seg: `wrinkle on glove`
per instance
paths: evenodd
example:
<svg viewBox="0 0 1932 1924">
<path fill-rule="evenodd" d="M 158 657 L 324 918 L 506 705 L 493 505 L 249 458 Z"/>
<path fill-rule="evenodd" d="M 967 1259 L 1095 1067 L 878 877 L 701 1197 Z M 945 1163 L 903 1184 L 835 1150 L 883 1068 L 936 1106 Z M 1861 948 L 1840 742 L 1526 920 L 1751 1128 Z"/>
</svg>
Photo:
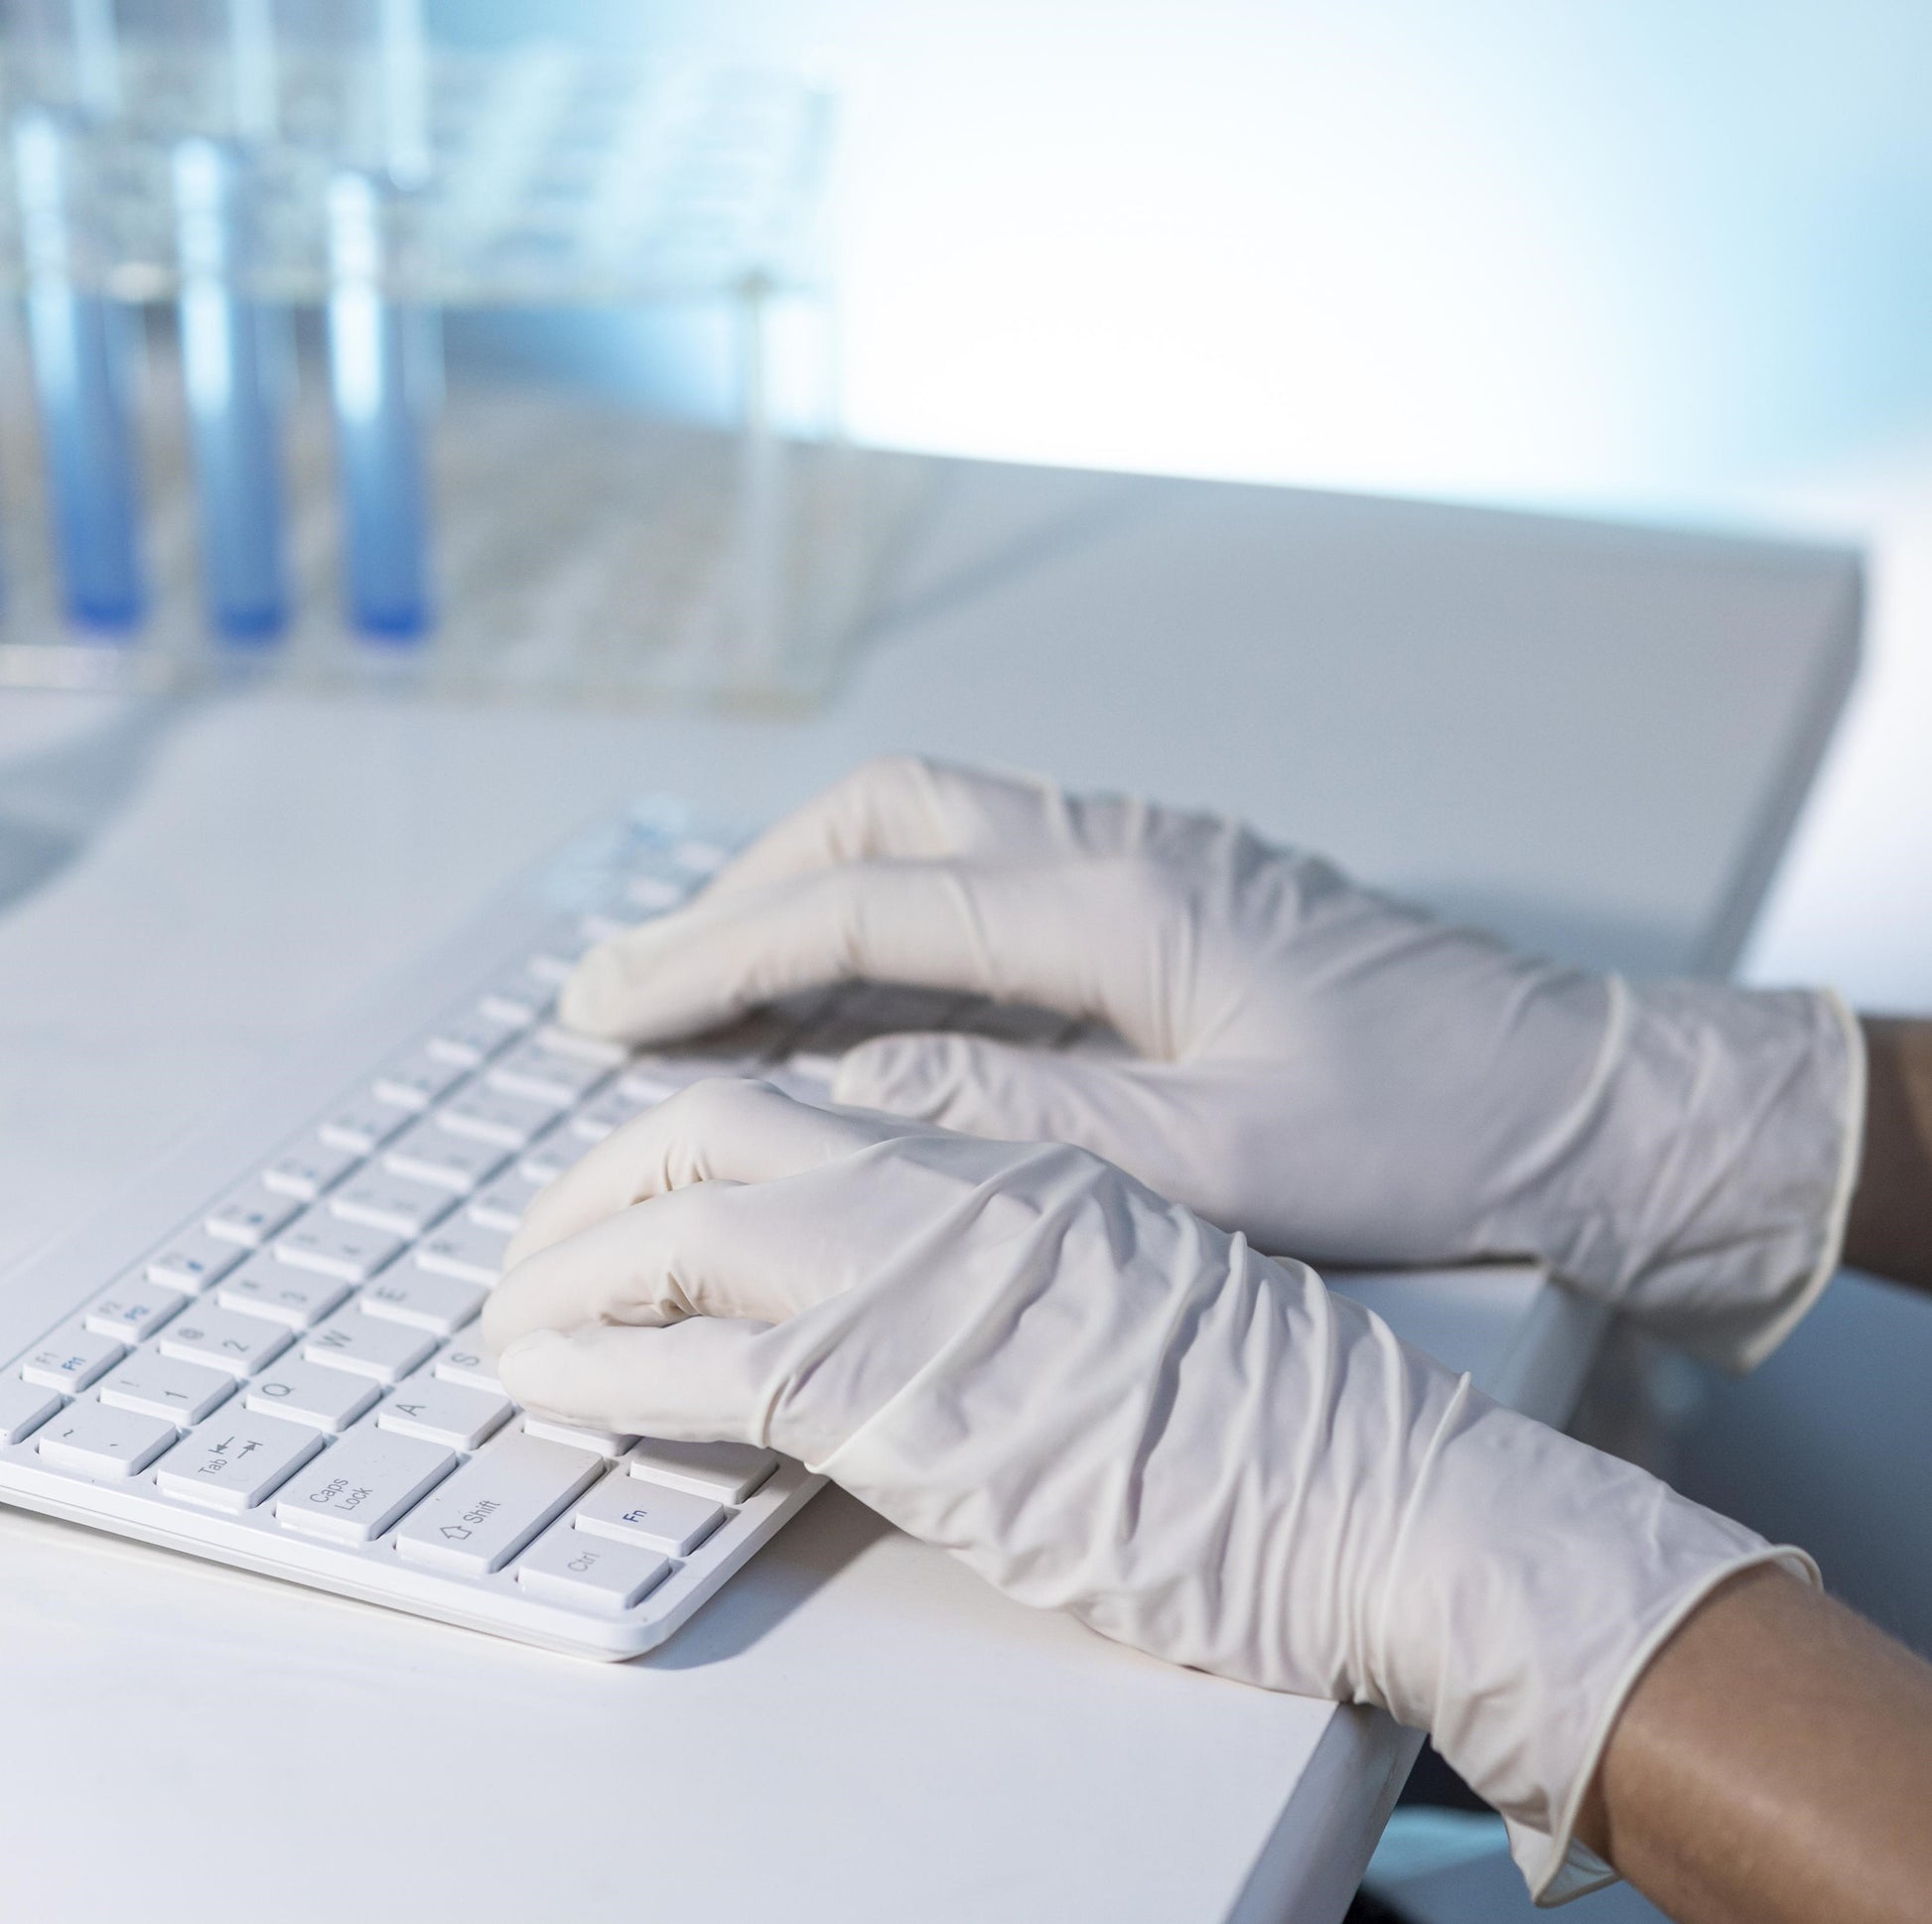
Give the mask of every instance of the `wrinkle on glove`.
<svg viewBox="0 0 1932 1924">
<path fill-rule="evenodd" d="M 566 987 L 561 1008 L 573 1025 L 641 1042 L 692 1031 L 798 990 L 863 978 L 1032 1003 L 1114 1027 L 1143 1059 L 1081 1062 L 965 1037 L 899 1036 L 862 1045 L 839 1065 L 837 1099 L 998 1139 L 1076 1142 L 1263 1248 L 1357 1265 L 1434 1265 L 1495 1256 L 1534 1258 L 1699 1355 L 1734 1369 L 1754 1365 L 1787 1333 L 1835 1269 L 1859 1154 L 1863 1102 L 1862 1035 L 1836 996 L 1684 983 L 1634 984 L 1542 960 L 1364 889 L 1312 855 L 1271 846 L 1238 824 L 1129 800 L 1071 797 L 1052 785 L 897 757 L 865 766 L 755 843 L 696 902 L 594 949 Z"/>
<path fill-rule="evenodd" d="M 1727 1575 L 1772 1557 L 1810 1567 L 1626 1465 L 1495 1405 L 1296 1263 L 1271 1260 L 1083 1151 L 1060 1145 L 995 1145 L 867 1114 L 811 1110 L 759 1083 L 702 1084 L 623 1127 L 535 1201 L 483 1320 L 507 1390 L 523 1404 L 570 1421 L 674 1438 L 754 1441 L 793 1454 L 1023 1602 L 1069 1611 L 1101 1633 L 1173 1661 L 1269 1688 L 1378 1706 L 1434 1734 L 1446 1757 L 1507 1818 L 1518 1861 L 1540 1898 L 1577 1894 L 1611 1874 L 1570 1837 L 1618 1708 L 1663 1636 Z"/>
</svg>

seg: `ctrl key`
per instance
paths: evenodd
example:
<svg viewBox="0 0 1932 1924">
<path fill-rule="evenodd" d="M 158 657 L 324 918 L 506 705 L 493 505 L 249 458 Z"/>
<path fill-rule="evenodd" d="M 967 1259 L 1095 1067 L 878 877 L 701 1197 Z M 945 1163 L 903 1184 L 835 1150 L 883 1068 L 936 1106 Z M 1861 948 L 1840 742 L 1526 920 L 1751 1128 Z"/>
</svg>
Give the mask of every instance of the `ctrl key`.
<svg viewBox="0 0 1932 1924">
<path fill-rule="evenodd" d="M 654 1588 L 672 1569 L 668 1558 L 637 1546 L 599 1540 L 575 1529 L 569 1517 L 547 1533 L 525 1556 L 516 1571 L 518 1583 L 534 1598 L 575 1608 L 615 1613 L 629 1607 Z"/>
</svg>

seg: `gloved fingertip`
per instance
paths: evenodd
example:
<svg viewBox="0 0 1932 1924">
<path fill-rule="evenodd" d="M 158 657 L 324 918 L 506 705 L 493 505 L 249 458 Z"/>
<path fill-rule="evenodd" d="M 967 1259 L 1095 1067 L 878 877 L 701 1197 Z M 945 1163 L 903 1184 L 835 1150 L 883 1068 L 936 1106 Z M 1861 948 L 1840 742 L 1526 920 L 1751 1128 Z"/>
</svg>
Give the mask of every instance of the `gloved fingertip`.
<svg viewBox="0 0 1932 1924">
<path fill-rule="evenodd" d="M 527 1332 L 515 1338 L 502 1349 L 498 1358 L 499 1365 L 510 1364 L 566 1342 L 564 1332 L 551 1328 L 542 1328 Z"/>
<path fill-rule="evenodd" d="M 484 1302 L 477 1329 L 485 1347 L 500 1357 L 521 1343 L 532 1342 L 538 1337 L 553 1337 L 559 1334 L 556 1316 L 548 1316 L 526 1300 L 528 1291 L 517 1287 L 505 1288 L 501 1281 Z"/>
<path fill-rule="evenodd" d="M 615 1037 L 621 1035 L 629 975 L 614 943 L 606 942 L 594 947 L 581 958 L 559 992 L 558 1015 L 564 1026 L 589 1035 Z"/>
<path fill-rule="evenodd" d="M 559 1407 L 555 1392 L 567 1372 L 560 1367 L 571 1346 L 569 1336 L 555 1328 L 540 1328 L 518 1336 L 504 1346 L 497 1357 L 497 1373 L 506 1393 L 516 1403 L 527 1408 L 552 1409 Z"/>
<path fill-rule="evenodd" d="M 942 1102 L 951 1078 L 949 1059 L 953 1038 L 944 1036 L 892 1035 L 873 1038 L 848 1050 L 838 1063 L 833 1082 L 834 1102 L 927 1120 Z"/>
</svg>

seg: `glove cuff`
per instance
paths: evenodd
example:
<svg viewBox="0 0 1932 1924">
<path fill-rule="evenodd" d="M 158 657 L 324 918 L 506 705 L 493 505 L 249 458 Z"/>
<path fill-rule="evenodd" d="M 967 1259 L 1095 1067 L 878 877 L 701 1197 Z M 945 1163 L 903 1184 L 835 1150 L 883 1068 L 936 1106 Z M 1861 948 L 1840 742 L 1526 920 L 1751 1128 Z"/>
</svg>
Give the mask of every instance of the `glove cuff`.
<svg viewBox="0 0 1932 1924">
<path fill-rule="evenodd" d="M 1744 991 L 1722 985 L 1663 983 L 1636 988 L 1612 978 L 1603 1046 L 1595 1072 L 1561 1132 L 1568 1140 L 1541 1194 L 1525 1200 L 1537 1218 L 1533 1245 L 1562 1275 L 1702 1359 L 1736 1372 L 1755 1367 L 1792 1329 L 1837 1268 L 1862 1150 L 1865 1073 L 1863 1031 L 1842 999 L 1830 991 Z"/>
<path fill-rule="evenodd" d="M 1449 1412 L 1414 1484 L 1371 1627 L 1366 1693 L 1404 1722 L 1429 1729 L 1442 1755 L 1508 1821 L 1514 1855 L 1537 1900 L 1551 1903 L 1582 1894 L 1615 1874 L 1574 1840 L 1575 1824 L 1617 1717 L 1651 1658 L 1691 1612 L 1729 1576 L 1774 1560 L 1815 1580 L 1816 1570 L 1800 1551 L 1775 1548 L 1746 1528 L 1681 1497 L 1643 1470 L 1588 1448 L 1466 1390 Z"/>
<path fill-rule="evenodd" d="M 1561 1905 L 1620 1880 L 1618 1872 L 1574 1835 L 1584 1801 L 1597 1772 L 1617 1718 L 1648 1666 L 1674 1633 L 1720 1586 L 1748 1570 L 1774 1564 L 1813 1586 L 1822 1582 L 1817 1567 L 1808 1554 L 1792 1545 L 1764 1545 L 1713 1568 L 1702 1581 L 1687 1589 L 1626 1660 L 1622 1674 L 1605 1697 L 1575 1781 L 1554 1830 L 1546 1832 L 1518 1819 L 1504 1817 L 1511 1855 L 1539 1907 Z"/>
</svg>

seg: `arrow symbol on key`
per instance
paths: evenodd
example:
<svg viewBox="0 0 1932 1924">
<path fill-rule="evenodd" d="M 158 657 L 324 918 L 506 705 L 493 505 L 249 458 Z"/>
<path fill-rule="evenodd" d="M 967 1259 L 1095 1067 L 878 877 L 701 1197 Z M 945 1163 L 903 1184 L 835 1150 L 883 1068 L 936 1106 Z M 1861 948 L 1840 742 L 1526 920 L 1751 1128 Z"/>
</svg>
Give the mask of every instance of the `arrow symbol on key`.
<svg viewBox="0 0 1932 1924">
<path fill-rule="evenodd" d="M 442 1526 L 441 1534 L 454 1541 L 468 1540 L 472 1533 L 469 1528 L 461 1525 Z"/>
</svg>

